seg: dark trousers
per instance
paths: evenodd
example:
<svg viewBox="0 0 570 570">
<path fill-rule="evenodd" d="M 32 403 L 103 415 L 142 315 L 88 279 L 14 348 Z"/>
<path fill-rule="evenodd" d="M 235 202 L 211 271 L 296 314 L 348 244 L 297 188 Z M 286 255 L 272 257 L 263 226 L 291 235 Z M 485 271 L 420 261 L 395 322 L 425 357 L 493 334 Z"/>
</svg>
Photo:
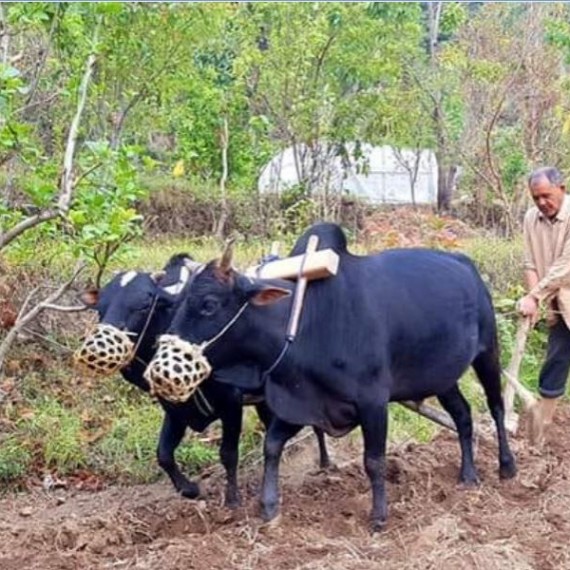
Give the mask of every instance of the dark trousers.
<svg viewBox="0 0 570 570">
<path fill-rule="evenodd" d="M 557 322 L 549 331 L 547 351 L 546 359 L 542 367 L 539 377 L 539 391 L 541 395 L 546 398 L 557 398 L 564 394 L 570 366 L 570 331 L 561 316 Z"/>
</svg>

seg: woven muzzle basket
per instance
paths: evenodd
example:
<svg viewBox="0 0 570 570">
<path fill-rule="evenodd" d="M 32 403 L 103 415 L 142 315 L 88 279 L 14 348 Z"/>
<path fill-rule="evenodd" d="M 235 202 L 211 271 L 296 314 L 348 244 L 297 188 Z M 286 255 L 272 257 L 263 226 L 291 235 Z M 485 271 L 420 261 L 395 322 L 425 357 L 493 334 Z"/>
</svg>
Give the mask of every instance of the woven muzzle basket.
<svg viewBox="0 0 570 570">
<path fill-rule="evenodd" d="M 151 394 L 175 403 L 182 403 L 187 401 L 194 393 L 200 384 L 210 375 L 212 368 L 204 354 L 202 345 L 196 345 L 182 340 L 176 336 L 170 335 L 160 337 L 158 348 L 144 375 L 150 386 Z"/>
<path fill-rule="evenodd" d="M 74 364 L 81 371 L 102 376 L 109 376 L 129 364 L 134 356 L 134 344 L 124 332 L 111 325 L 103 324 L 98 324 L 92 332 L 87 335 L 82 345 L 74 354 Z"/>
</svg>

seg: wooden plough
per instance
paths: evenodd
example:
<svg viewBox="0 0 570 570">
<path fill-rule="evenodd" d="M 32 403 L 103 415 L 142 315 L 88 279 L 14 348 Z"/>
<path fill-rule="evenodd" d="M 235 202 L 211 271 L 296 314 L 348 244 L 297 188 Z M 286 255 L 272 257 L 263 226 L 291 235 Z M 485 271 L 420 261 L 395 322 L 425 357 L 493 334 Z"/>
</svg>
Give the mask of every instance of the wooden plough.
<svg viewBox="0 0 570 570">
<path fill-rule="evenodd" d="M 528 410 L 536 404 L 537 400 L 530 390 L 523 386 L 519 380 L 519 372 L 526 343 L 531 327 L 531 321 L 529 317 L 525 317 L 520 319 L 516 337 L 515 345 L 508 368 L 503 373 L 507 381 L 503 395 L 505 410 L 505 423 L 507 430 L 514 435 L 518 429 L 519 417 L 514 410 L 515 393 L 521 399 L 524 409 Z"/>
</svg>

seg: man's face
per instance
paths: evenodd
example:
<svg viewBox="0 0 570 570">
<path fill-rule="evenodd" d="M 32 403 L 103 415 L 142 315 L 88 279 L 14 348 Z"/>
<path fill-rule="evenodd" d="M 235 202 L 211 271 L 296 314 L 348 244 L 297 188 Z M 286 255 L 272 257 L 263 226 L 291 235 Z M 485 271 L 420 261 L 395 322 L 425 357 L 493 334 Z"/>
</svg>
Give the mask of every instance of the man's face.
<svg viewBox="0 0 570 570">
<path fill-rule="evenodd" d="M 535 204 L 543 215 L 550 219 L 554 218 L 558 213 L 561 207 L 565 194 L 565 189 L 564 185 L 557 186 L 551 183 L 544 175 L 530 183 L 530 191 Z"/>
</svg>

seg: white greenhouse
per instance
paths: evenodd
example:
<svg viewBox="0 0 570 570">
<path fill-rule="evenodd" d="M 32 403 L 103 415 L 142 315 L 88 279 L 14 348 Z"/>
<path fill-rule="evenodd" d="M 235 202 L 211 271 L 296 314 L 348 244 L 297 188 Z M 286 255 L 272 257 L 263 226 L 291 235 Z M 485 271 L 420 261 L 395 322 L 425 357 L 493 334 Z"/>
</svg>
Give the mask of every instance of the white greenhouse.
<svg viewBox="0 0 570 570">
<path fill-rule="evenodd" d="M 287 148 L 272 158 L 263 168 L 258 181 L 258 188 L 261 193 L 279 193 L 298 184 L 302 180 L 310 180 L 312 188 L 327 192 L 358 197 L 375 204 L 405 204 L 414 202 L 418 204 L 435 204 L 437 200 L 437 162 L 432 150 L 397 149 L 389 146 L 376 147 L 368 144 L 358 146 L 358 159 L 354 158 L 356 145 L 351 143 L 346 146 L 348 157 L 341 158 L 328 148 L 312 149 L 302 145 Z"/>
</svg>

